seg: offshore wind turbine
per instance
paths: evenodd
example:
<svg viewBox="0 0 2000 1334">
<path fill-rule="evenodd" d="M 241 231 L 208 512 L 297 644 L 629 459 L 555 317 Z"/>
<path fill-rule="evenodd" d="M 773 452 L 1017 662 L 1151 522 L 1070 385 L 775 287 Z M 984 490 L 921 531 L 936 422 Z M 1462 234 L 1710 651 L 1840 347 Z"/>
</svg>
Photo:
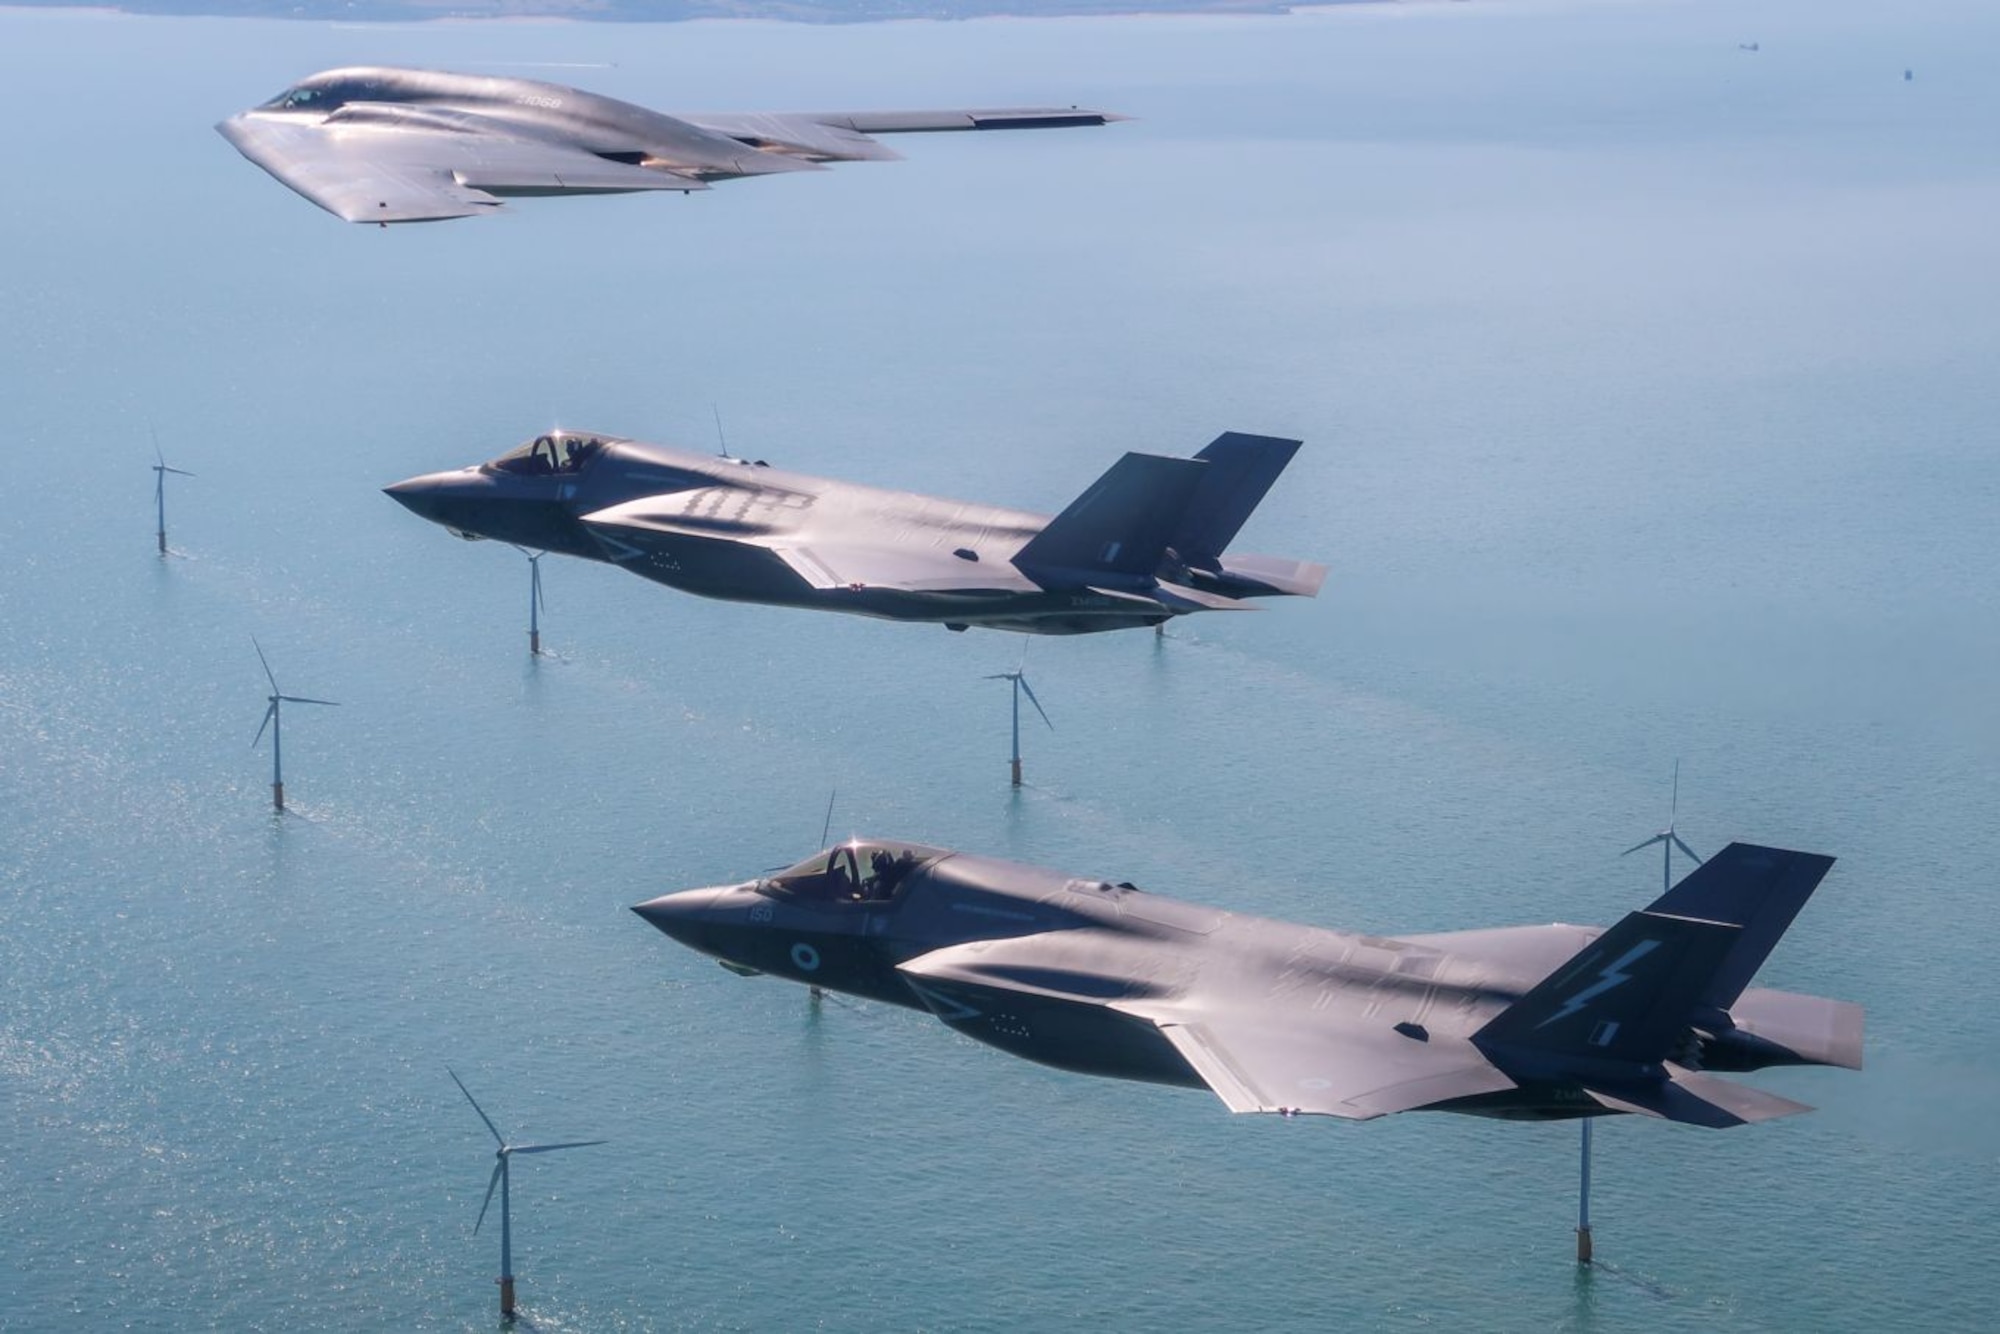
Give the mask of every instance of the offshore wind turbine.
<svg viewBox="0 0 2000 1334">
<path fill-rule="evenodd" d="M 548 553 L 544 551 L 531 552 L 527 547 L 509 543 L 527 559 L 531 570 L 530 589 L 530 623 L 529 632 L 531 656 L 542 655 L 539 630 L 539 613 L 545 606 L 538 560 Z"/>
<path fill-rule="evenodd" d="M 286 702 L 331 706 L 337 706 L 337 702 L 305 697 L 290 696 L 282 693 L 260 645 L 253 635 L 253 643 L 271 687 L 266 713 L 252 744 L 253 750 L 260 741 L 268 726 L 273 738 L 273 762 L 272 795 L 274 810 L 281 813 L 285 810 L 284 787 L 282 773 L 281 724 L 281 703 Z"/>
<path fill-rule="evenodd" d="M 1578 1223 L 1576 1229 L 1577 1261 L 1582 1264 L 1593 1263 L 1593 1245 L 1589 1213 L 1593 1144 L 1594 1117 L 1585 1116 L 1580 1119 L 1580 1174 Z M 1699 867 L 1703 861 L 1676 832 L 1679 762 L 1677 758 L 1674 765 L 1670 818 L 1667 826 L 1653 836 L 1625 850 L 1622 857 L 1659 843 L 1663 850 L 1663 894 L 1672 888 L 1671 860 L 1674 848 L 1678 848 Z"/>
<path fill-rule="evenodd" d="M 1673 850 L 1676 846 L 1699 867 L 1704 861 L 1679 836 L 1676 831 L 1679 762 L 1676 758 L 1673 773 L 1672 799 L 1668 826 L 1653 836 L 1627 849 L 1621 855 L 1628 855 L 1656 844 L 1663 845 L 1663 893 L 1672 888 L 1671 861 Z"/>
<path fill-rule="evenodd" d="M 512 1320 L 515 1315 L 515 1281 L 511 1256 L 510 1159 L 514 1154 L 532 1154 L 608 1143 L 602 1140 L 545 1144 L 512 1145 L 508 1143 L 456 1074 L 447 1067 L 447 1071 L 497 1142 L 496 1162 L 475 1228 L 475 1236 L 480 1229 L 497 1185 L 501 1198 L 501 1247 L 500 1306 L 503 1319 Z"/>
<path fill-rule="evenodd" d="M 169 555 L 164 508 L 164 479 L 167 474 L 194 477 L 193 473 L 166 465 L 159 444 L 156 431 L 149 421 L 149 433 L 155 446 L 156 460 L 153 470 L 156 474 L 156 506 L 158 555 L 163 558 Z"/>
<path fill-rule="evenodd" d="M 1022 786 L 1022 764 L 1020 744 L 1020 704 L 1023 693 L 1052 732 L 1054 726 L 1025 678 L 1024 664 L 1011 672 L 986 675 L 983 679 L 1008 681 L 1012 683 L 1011 737 L 1012 742 L 1010 768 L 1012 787 Z"/>
</svg>

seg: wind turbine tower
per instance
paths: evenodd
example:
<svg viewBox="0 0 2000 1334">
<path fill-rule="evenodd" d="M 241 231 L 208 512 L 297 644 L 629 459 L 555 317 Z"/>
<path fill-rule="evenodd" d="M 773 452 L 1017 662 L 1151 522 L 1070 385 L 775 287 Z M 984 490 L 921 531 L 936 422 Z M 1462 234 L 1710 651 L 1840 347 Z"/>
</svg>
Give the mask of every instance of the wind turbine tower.
<svg viewBox="0 0 2000 1334">
<path fill-rule="evenodd" d="M 153 436 L 156 453 L 156 463 L 152 469 L 156 474 L 156 531 L 159 556 L 163 558 L 169 555 L 164 508 L 164 479 L 167 474 L 192 477 L 196 474 L 166 465 L 157 440 L 157 434 L 149 425 L 149 431 Z"/>
<path fill-rule="evenodd" d="M 282 772 L 281 726 L 281 706 L 283 702 L 329 706 L 337 706 L 337 702 L 304 697 L 289 696 L 281 692 L 261 647 L 253 636 L 253 643 L 271 687 L 266 713 L 252 744 L 254 750 L 268 726 L 273 739 L 273 762 L 272 795 L 274 811 L 281 813 L 286 810 Z"/>
<path fill-rule="evenodd" d="M 511 1256 L 510 1160 L 513 1155 L 543 1153 L 564 1149 L 601 1145 L 608 1141 L 591 1141 L 517 1145 L 509 1144 L 454 1072 L 446 1069 L 496 1141 L 496 1162 L 475 1228 L 475 1236 L 480 1229 L 497 1185 L 501 1198 L 501 1274 L 499 1278 L 501 1316 L 510 1322 L 516 1315 L 515 1280 Z"/>
<path fill-rule="evenodd" d="M 1593 1247 L 1589 1210 L 1593 1148 L 1593 1117 L 1586 1116 L 1580 1119 L 1580 1179 L 1578 1225 L 1576 1229 L 1577 1261 L 1582 1264 L 1593 1263 Z M 1676 831 L 1679 759 L 1674 764 L 1669 824 L 1653 836 L 1625 850 L 1621 855 L 1629 855 L 1656 844 L 1663 847 L 1663 894 L 1672 888 L 1673 880 L 1671 864 L 1673 852 L 1676 847 L 1698 866 L 1704 861 L 1680 837 Z"/>
<path fill-rule="evenodd" d="M 545 606 L 539 567 L 539 560 L 548 553 L 544 551 L 533 552 L 517 544 L 511 544 L 528 560 L 531 572 L 530 589 L 530 623 L 529 632 L 531 656 L 542 656 L 539 628 L 539 613 Z"/>
<path fill-rule="evenodd" d="M 1012 683 L 1011 740 L 1011 787 L 1022 787 L 1022 765 L 1020 741 L 1020 704 L 1023 693 L 1052 732 L 1053 725 L 1036 697 L 1021 668 L 1011 672 L 988 675 L 982 679 L 1006 680 Z"/>
</svg>

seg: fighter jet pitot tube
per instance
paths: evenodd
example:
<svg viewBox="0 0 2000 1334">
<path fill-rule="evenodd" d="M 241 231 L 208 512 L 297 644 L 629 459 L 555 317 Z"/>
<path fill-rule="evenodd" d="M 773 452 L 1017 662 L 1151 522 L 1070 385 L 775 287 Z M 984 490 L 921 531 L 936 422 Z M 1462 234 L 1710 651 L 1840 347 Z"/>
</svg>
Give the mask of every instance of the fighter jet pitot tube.
<svg viewBox="0 0 2000 1334">
<path fill-rule="evenodd" d="M 1191 459 L 1128 453 L 1057 517 L 1045 516 L 818 478 L 740 460 L 563 430 L 535 439 L 482 466 L 415 478 L 386 488 L 406 508 L 459 534 L 613 563 L 674 588 L 721 599 L 840 611 L 892 619 L 1059 635 L 1152 626 L 1191 612 L 1249 609 L 1252 597 L 1317 594 L 1325 567 L 1292 559 L 1226 554 L 1227 547 L 1299 447 L 1298 440 L 1225 433 Z"/>
<path fill-rule="evenodd" d="M 1232 1111 L 1322 1115 L 1357 1120 L 1424 1108 L 1527 1121 L 1631 1113 L 1719 1129 L 1808 1110 L 1807 1106 L 1714 1074 L 1800 1064 L 1861 1068 L 1863 1011 L 1853 1004 L 1748 985 L 1833 862 L 1824 856 L 1737 843 L 1610 929 L 1556 925 L 1378 938 L 1243 916 L 1059 872 L 913 844 L 851 840 L 768 878 L 665 895 L 633 910 L 659 930 L 741 973 L 763 973 L 930 1012 L 957 1031 L 1018 1056 L 1081 1073 L 1211 1089 Z"/>
</svg>

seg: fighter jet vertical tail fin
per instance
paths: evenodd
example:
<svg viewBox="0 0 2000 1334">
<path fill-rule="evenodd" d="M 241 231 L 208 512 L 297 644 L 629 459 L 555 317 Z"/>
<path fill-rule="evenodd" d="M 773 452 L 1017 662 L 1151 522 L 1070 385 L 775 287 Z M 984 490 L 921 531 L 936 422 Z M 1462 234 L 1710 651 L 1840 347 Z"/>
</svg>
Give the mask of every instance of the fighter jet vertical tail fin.
<svg viewBox="0 0 2000 1334">
<path fill-rule="evenodd" d="M 1628 915 L 1479 1030 L 1472 1038 L 1502 1069 L 1529 1068 L 1566 1072 L 1657 1066 L 1686 1041 L 1691 1021 L 1742 934 L 1736 925 L 1665 915 L 1648 910 Z"/>
<path fill-rule="evenodd" d="M 1151 581 L 1157 572 L 1167 545 L 1189 508 L 1209 464 L 1196 460 L 1127 453 L 1016 554 L 1014 564 L 1033 578 L 1078 583 Z"/>
<path fill-rule="evenodd" d="M 1194 456 L 1208 464 L 1191 502 L 1168 543 L 1189 564 L 1213 567 L 1300 447 L 1301 441 L 1228 431 Z"/>
<path fill-rule="evenodd" d="M 1648 912 L 1726 923 L 1741 927 L 1739 939 L 1702 999 L 1717 1010 L 1730 1009 L 1834 863 L 1830 856 L 1733 842 L 1650 905 Z"/>
</svg>

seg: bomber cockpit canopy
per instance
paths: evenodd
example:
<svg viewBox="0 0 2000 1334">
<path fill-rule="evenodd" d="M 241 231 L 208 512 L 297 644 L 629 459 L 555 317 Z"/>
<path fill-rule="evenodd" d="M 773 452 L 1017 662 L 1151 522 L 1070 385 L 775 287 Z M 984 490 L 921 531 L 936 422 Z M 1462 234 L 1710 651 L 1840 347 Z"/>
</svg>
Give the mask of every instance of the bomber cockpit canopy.
<svg viewBox="0 0 2000 1334">
<path fill-rule="evenodd" d="M 517 475 L 545 476 L 577 473 L 600 454 L 612 438 L 577 432 L 555 431 L 535 438 L 485 465 L 490 470 Z"/>
<path fill-rule="evenodd" d="M 921 845 L 879 840 L 849 840 L 770 877 L 758 887 L 770 893 L 817 902 L 839 904 L 891 902 L 897 896 L 911 872 L 920 866 L 947 854 L 943 849 Z"/>
<path fill-rule="evenodd" d="M 320 76 L 291 87 L 265 103 L 262 110 L 298 110 L 330 112 L 350 102 L 383 100 L 392 90 L 380 79 L 336 76 Z"/>
</svg>

